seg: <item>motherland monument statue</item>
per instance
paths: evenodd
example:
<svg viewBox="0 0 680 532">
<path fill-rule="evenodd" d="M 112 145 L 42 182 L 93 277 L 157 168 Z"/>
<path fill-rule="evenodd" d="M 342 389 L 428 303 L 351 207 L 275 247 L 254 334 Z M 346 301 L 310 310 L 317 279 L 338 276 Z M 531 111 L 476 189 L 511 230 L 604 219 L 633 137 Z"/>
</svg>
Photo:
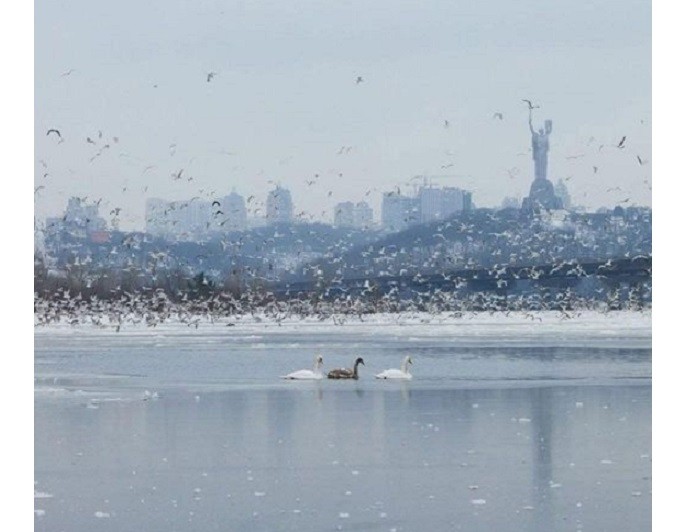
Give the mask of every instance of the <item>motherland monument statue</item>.
<svg viewBox="0 0 680 532">
<path fill-rule="evenodd" d="M 532 108 L 529 109 L 529 125 L 532 136 L 532 155 L 534 163 L 534 180 L 547 179 L 547 169 L 549 145 L 549 137 L 552 131 L 552 120 L 545 120 L 544 124 L 544 128 L 540 128 L 538 132 L 534 130 L 532 122 Z"/>
<path fill-rule="evenodd" d="M 529 105 L 529 126 L 532 137 L 532 156 L 534 163 L 534 179 L 531 186 L 529 196 L 523 200 L 523 209 L 534 209 L 539 206 L 548 209 L 562 209 L 562 201 L 556 196 L 552 182 L 548 178 L 547 172 L 548 164 L 548 154 L 550 147 L 549 138 L 552 132 L 552 120 L 548 119 L 544 121 L 544 128 L 540 128 L 538 132 L 534 129 L 532 118 L 533 110 L 539 106 L 535 106 L 528 100 L 524 100 Z"/>
</svg>

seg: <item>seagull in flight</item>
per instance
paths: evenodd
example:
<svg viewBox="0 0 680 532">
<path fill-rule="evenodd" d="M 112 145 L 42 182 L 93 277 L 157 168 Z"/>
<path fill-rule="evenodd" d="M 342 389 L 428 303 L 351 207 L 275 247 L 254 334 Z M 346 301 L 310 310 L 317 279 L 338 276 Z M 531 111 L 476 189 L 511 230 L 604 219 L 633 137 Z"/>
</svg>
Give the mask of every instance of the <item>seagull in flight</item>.
<svg viewBox="0 0 680 532">
<path fill-rule="evenodd" d="M 214 77 L 214 76 L 218 74 L 215 72 L 209 72 L 207 75 L 207 82 L 210 82 Z"/>
<path fill-rule="evenodd" d="M 530 110 L 532 109 L 539 108 L 541 106 L 533 105 L 531 101 L 527 99 L 523 99 L 521 100 L 527 103 Z"/>
<path fill-rule="evenodd" d="M 62 138 L 60 131 L 56 129 L 49 129 L 47 132 L 47 136 L 51 135 L 50 134 L 50 133 L 54 133 L 57 134 L 60 139 Z"/>
<path fill-rule="evenodd" d="M 621 139 L 617 146 L 617 148 L 623 148 L 626 140 L 626 136 L 624 135 Z"/>
<path fill-rule="evenodd" d="M 503 114 L 500 112 L 495 112 L 492 118 L 495 119 L 503 120 Z"/>
<path fill-rule="evenodd" d="M 358 84 L 364 81 L 363 77 L 361 76 L 357 76 L 356 80 L 355 81 L 356 84 Z"/>
<path fill-rule="evenodd" d="M 61 74 L 62 77 L 68 76 L 72 73 L 75 72 L 75 69 L 69 69 L 69 70 Z"/>
</svg>

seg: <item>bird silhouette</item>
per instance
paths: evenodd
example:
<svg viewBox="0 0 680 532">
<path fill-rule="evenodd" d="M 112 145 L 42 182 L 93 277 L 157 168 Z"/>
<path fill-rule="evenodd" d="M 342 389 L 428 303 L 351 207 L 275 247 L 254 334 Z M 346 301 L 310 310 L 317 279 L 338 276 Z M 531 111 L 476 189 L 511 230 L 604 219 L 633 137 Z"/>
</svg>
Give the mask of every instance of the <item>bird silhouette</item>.
<svg viewBox="0 0 680 532">
<path fill-rule="evenodd" d="M 209 72 L 207 75 L 207 82 L 210 82 L 214 77 L 217 73 L 213 72 Z"/>
<path fill-rule="evenodd" d="M 363 77 L 362 76 L 358 76 L 355 81 L 356 84 L 358 84 L 364 81 Z"/>
<path fill-rule="evenodd" d="M 619 142 L 617 146 L 617 148 L 623 148 L 626 140 L 626 136 L 624 135 Z"/>
<path fill-rule="evenodd" d="M 522 101 L 526 102 L 528 105 L 528 107 L 531 111 L 531 109 L 540 108 L 540 106 L 534 105 L 533 105 L 531 101 L 527 99 L 522 99 Z"/>
<path fill-rule="evenodd" d="M 47 136 L 51 135 L 49 134 L 51 133 L 55 133 L 61 140 L 62 136 L 59 130 L 55 129 L 49 129 L 47 132 Z"/>
</svg>

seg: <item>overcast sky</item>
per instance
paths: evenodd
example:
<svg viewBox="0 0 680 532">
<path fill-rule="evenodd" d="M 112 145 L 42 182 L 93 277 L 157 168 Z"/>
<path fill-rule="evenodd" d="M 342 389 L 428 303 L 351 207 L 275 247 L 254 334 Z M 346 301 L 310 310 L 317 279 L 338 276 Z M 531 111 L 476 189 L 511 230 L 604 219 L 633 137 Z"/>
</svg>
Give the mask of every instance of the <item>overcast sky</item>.
<svg viewBox="0 0 680 532">
<path fill-rule="evenodd" d="M 526 196 L 533 176 L 525 97 L 542 107 L 535 112 L 536 126 L 548 118 L 554 120 L 548 173 L 553 182 L 565 178 L 575 203 L 592 209 L 630 199 L 627 204 L 651 205 L 651 1 L 618 0 L 336 1 L 131 1 L 35 0 L 35 186 L 45 186 L 36 195 L 36 212 L 40 217 L 62 213 L 68 197 L 75 195 L 101 200 L 103 214 L 121 206 L 122 229 L 142 229 L 145 197 L 185 199 L 237 192 L 263 201 L 275 181 L 291 189 L 296 210 L 328 219 L 336 201 L 366 199 L 378 212 L 381 191 L 393 190 L 417 175 L 447 175 L 439 183 L 469 189 L 477 206 L 498 206 L 505 196 Z M 51 127 L 60 130 L 64 141 L 46 133 Z M 624 149 L 613 148 L 625 134 Z M 178 181 L 171 175 L 185 169 Z"/>
</svg>

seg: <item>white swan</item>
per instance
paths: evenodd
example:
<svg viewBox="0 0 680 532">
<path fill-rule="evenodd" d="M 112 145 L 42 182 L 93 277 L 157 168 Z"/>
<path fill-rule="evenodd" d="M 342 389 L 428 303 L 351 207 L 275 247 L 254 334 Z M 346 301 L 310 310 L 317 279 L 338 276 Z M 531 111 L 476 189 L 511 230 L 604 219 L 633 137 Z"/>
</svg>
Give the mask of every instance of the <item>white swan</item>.
<svg viewBox="0 0 680 532">
<path fill-rule="evenodd" d="M 323 363 L 323 359 L 321 355 L 316 356 L 312 370 L 304 369 L 293 372 L 280 377 L 284 379 L 299 380 L 316 380 L 323 379 L 324 376 L 321 370 L 321 366 Z"/>
<path fill-rule="evenodd" d="M 400 369 L 388 369 L 374 376 L 379 379 L 404 379 L 408 380 L 412 379 L 412 375 L 409 371 L 409 365 L 413 364 L 412 360 L 410 356 L 406 356 L 404 359 Z"/>
</svg>

